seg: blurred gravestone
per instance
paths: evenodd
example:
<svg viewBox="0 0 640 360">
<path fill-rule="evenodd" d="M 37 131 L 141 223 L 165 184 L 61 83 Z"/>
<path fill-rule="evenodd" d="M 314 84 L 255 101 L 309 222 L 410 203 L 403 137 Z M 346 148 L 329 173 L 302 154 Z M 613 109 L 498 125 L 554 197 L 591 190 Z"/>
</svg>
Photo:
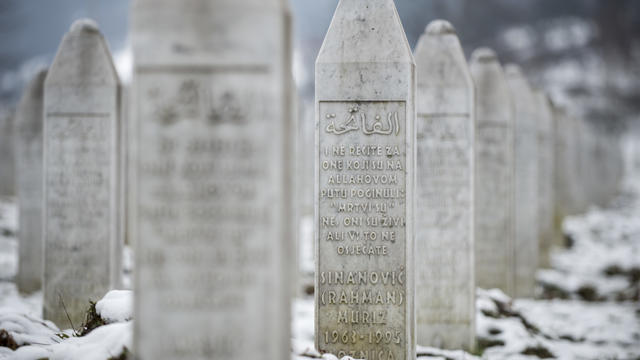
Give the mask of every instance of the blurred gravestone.
<svg viewBox="0 0 640 360">
<path fill-rule="evenodd" d="M 13 143 L 15 114 L 11 112 L 0 112 L 0 196 L 14 196 L 16 193 L 16 167 L 14 155 L 14 148 Z"/>
<path fill-rule="evenodd" d="M 569 120 L 564 107 L 553 106 L 554 152 L 553 172 L 554 182 L 553 186 L 554 198 L 554 244 L 560 247 L 564 246 L 564 237 L 562 229 L 563 219 L 570 214 L 570 194 L 571 180 L 570 137 L 569 128 L 568 124 Z"/>
<path fill-rule="evenodd" d="M 474 87 L 463 52 L 453 27 L 447 21 L 437 20 L 430 23 L 418 42 L 415 53 L 417 72 L 417 96 L 416 145 L 417 149 L 416 212 L 416 295 L 417 341 L 418 345 L 455 349 L 473 349 L 475 340 L 475 301 L 473 223 L 473 197 Z"/>
<path fill-rule="evenodd" d="M 43 261 L 42 214 L 43 200 L 42 195 L 43 179 L 42 175 L 43 167 L 42 157 L 43 153 L 43 135 L 42 131 L 43 121 L 43 88 L 47 70 L 41 70 L 31 81 L 27 87 L 18 106 L 17 117 L 16 147 L 17 183 L 19 222 L 18 236 L 19 240 L 19 266 L 16 280 L 19 290 L 23 292 L 32 292 L 40 289 L 43 272 Z"/>
<path fill-rule="evenodd" d="M 44 98 L 44 240 L 45 244 L 44 317 L 65 328 L 71 325 L 67 318 L 67 311 L 73 326 L 79 326 L 82 322 L 90 300 L 98 300 L 119 281 L 121 249 L 117 228 L 119 176 L 118 172 L 119 124 L 119 83 L 109 50 L 95 23 L 90 20 L 77 20 L 64 37 L 45 81 Z"/>
<path fill-rule="evenodd" d="M 533 297 L 535 285 L 535 273 L 538 263 L 538 194 L 537 176 L 538 172 L 537 155 L 538 147 L 537 138 L 536 99 L 525 76 L 517 65 L 507 65 L 505 69 L 508 84 L 513 97 L 515 109 L 515 242 L 515 297 Z"/>
<path fill-rule="evenodd" d="M 413 201 L 415 92 L 415 64 L 394 4 L 392 0 L 340 0 L 316 62 L 316 125 L 319 161 L 316 165 L 316 302 L 316 347 L 321 352 L 367 359 L 415 359 L 413 288 Z"/>
<path fill-rule="evenodd" d="M 551 104 L 549 99 L 545 93 L 536 91 L 534 94 L 536 102 L 536 120 L 538 128 L 538 199 L 539 249 L 538 266 L 545 268 L 550 267 L 550 254 L 553 243 L 553 210 L 554 206 L 553 193 L 553 175 L 554 159 L 553 146 L 554 142 L 553 125 L 553 116 Z"/>
<path fill-rule="evenodd" d="M 293 190 L 291 169 L 293 165 L 290 56 L 290 14 L 284 1 L 226 0 L 199 0 L 177 1 L 137 0 L 133 6 L 132 36 L 135 62 L 132 98 L 134 132 L 130 134 L 133 166 L 129 219 L 136 250 L 134 353 L 141 359 L 283 359 L 289 357 L 290 274 L 293 251 L 290 222 L 294 219 L 291 209 Z"/>
<path fill-rule="evenodd" d="M 476 49 L 472 55 L 470 67 L 476 86 L 475 198 L 475 274 L 477 286 L 486 289 L 499 288 L 512 296 L 514 289 L 514 167 L 514 116 L 513 103 L 503 70 L 495 53 L 487 48 Z"/>
</svg>

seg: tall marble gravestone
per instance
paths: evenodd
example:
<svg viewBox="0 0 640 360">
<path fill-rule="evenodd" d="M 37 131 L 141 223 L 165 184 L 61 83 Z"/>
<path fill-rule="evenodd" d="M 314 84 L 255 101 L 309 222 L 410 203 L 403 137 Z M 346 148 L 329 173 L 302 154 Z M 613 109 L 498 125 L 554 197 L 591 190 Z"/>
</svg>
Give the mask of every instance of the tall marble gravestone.
<svg viewBox="0 0 640 360">
<path fill-rule="evenodd" d="M 563 222 L 564 218 L 570 213 L 569 205 L 571 201 L 570 198 L 570 176 L 571 162 L 569 157 L 570 143 L 570 137 L 568 123 L 569 122 L 565 107 L 553 106 L 553 112 L 554 152 L 553 173 L 554 181 L 553 185 L 554 199 L 554 244 L 559 247 L 564 247 Z"/>
<path fill-rule="evenodd" d="M 16 196 L 16 169 L 14 149 L 15 123 L 16 119 L 14 113 L 0 113 L 0 167 L 3 171 L 0 171 L 0 196 Z"/>
<path fill-rule="evenodd" d="M 473 52 L 470 64 L 470 70 L 476 85 L 475 179 L 475 266 L 476 286 L 487 289 L 498 288 L 511 295 L 514 293 L 514 167 L 514 108 L 510 90 L 507 84 L 503 70 L 495 53 L 487 48 L 480 48 Z"/>
<path fill-rule="evenodd" d="M 537 181 L 538 173 L 538 162 L 537 157 L 538 147 L 536 109 L 537 103 L 532 90 L 526 78 L 518 66 L 512 64 L 505 67 L 506 78 L 514 101 L 515 111 L 515 207 L 515 282 L 514 297 L 530 297 L 534 296 L 535 280 L 535 273 L 538 263 L 538 185 Z"/>
<path fill-rule="evenodd" d="M 44 100 L 44 238 L 45 245 L 44 292 L 44 318 L 54 321 L 61 328 L 81 325 L 90 300 L 98 300 L 117 283 L 120 273 L 121 248 L 118 235 L 118 213 L 119 165 L 117 156 L 119 145 L 119 82 L 107 44 L 92 20 L 77 20 L 64 37 L 45 81 Z"/>
<path fill-rule="evenodd" d="M 538 203 L 539 243 L 539 249 L 538 266 L 545 268 L 550 267 L 550 254 L 554 239 L 554 232 L 553 213 L 554 209 L 553 194 L 553 172 L 554 152 L 553 116 L 551 104 L 549 99 L 545 93 L 536 91 L 534 95 L 536 99 L 536 108 L 538 132 Z"/>
<path fill-rule="evenodd" d="M 316 130 L 317 142 L 315 227 L 316 231 L 315 328 L 317 350 L 341 356 L 369 359 L 415 359 L 413 254 L 414 174 L 415 64 L 393 0 L 340 0 L 316 62 Z"/>
<path fill-rule="evenodd" d="M 416 169 L 416 314 L 416 338 L 419 345 L 458 349 L 473 349 L 475 340 L 475 304 L 473 206 L 474 122 L 474 86 L 462 48 L 452 25 L 442 19 L 430 23 L 419 40 L 415 52 L 417 70 Z"/>
<path fill-rule="evenodd" d="M 18 232 L 19 244 L 19 254 L 18 271 L 16 282 L 19 290 L 26 293 L 35 291 L 41 288 L 43 268 L 42 215 L 42 208 L 43 200 L 42 196 L 43 177 L 42 173 L 43 165 L 42 161 L 43 147 L 42 133 L 43 121 L 43 95 L 46 70 L 41 70 L 29 83 L 18 106 L 17 114 L 16 163 L 16 172 L 19 215 L 19 228 Z"/>
<path fill-rule="evenodd" d="M 132 39 L 135 57 L 133 99 L 135 162 L 131 195 L 134 206 L 130 213 L 136 250 L 134 352 L 139 359 L 283 359 L 290 356 L 289 317 L 290 291 L 288 277 L 291 272 L 292 250 L 290 224 L 293 219 L 291 208 L 293 191 L 291 168 L 293 164 L 291 133 L 294 128 L 291 120 L 290 13 L 284 0 L 193 0 L 177 2 L 173 0 L 136 0 L 133 5 Z"/>
</svg>

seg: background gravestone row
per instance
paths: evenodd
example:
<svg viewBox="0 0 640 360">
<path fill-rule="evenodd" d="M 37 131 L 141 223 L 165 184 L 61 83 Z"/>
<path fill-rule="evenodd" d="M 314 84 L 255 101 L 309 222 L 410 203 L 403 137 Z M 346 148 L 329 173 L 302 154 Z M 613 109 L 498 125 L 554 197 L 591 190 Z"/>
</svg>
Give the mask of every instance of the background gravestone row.
<svg viewBox="0 0 640 360">
<path fill-rule="evenodd" d="M 132 88 L 122 89 L 106 42 L 93 21 L 76 21 L 65 36 L 50 70 L 39 72 L 25 92 L 18 111 L 18 189 L 20 209 L 20 265 L 17 284 L 24 293 L 44 288 L 44 317 L 63 327 L 76 327 L 83 322 L 88 299 L 100 299 L 108 290 L 119 287 L 123 243 L 135 246 L 135 354 L 143 359 L 286 358 L 290 352 L 289 320 L 291 291 L 297 282 L 297 207 L 310 202 L 296 194 L 296 172 L 312 171 L 311 167 L 294 169 L 297 105 L 291 72 L 291 15 L 285 1 L 229 0 L 136 1 L 132 9 L 132 39 L 135 58 Z M 487 47 L 475 50 L 468 65 L 453 25 L 441 20 L 431 22 L 420 39 L 413 56 L 392 0 L 340 0 L 316 62 L 315 145 L 306 144 L 314 153 L 315 337 L 318 351 L 373 360 L 414 358 L 416 346 L 475 349 L 475 287 L 498 288 L 516 297 L 534 297 L 536 268 L 550 266 L 550 250 L 561 243 L 561 219 L 612 198 L 621 177 L 621 156 L 616 137 L 604 137 L 554 104 L 542 90 L 533 89 L 517 64 L 501 65 L 497 55 Z"/>
</svg>

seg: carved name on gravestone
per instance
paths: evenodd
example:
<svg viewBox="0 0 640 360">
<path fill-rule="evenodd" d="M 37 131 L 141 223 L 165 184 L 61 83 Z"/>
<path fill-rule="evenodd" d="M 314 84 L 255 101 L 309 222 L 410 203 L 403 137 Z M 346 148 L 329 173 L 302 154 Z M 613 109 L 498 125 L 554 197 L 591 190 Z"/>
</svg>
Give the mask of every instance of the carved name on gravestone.
<svg viewBox="0 0 640 360">
<path fill-rule="evenodd" d="M 514 212 L 514 115 L 512 99 L 502 68 L 495 53 L 487 48 L 480 48 L 473 52 L 470 64 L 470 70 L 476 85 L 475 182 L 475 275 L 477 286 L 486 289 L 498 288 L 512 295 L 514 288 Z"/>
<path fill-rule="evenodd" d="M 536 108 L 538 131 L 538 194 L 539 250 L 538 265 L 545 268 L 550 266 L 550 254 L 553 241 L 553 163 L 554 159 L 553 148 L 553 117 L 550 101 L 545 93 L 537 90 L 534 94 L 536 103 Z"/>
<path fill-rule="evenodd" d="M 45 81 L 44 102 L 44 238 L 45 245 L 44 317 L 55 322 L 61 329 L 70 327 L 67 312 L 74 327 L 81 325 L 90 300 L 100 300 L 117 281 L 120 275 L 121 248 L 117 231 L 118 185 L 119 82 L 107 44 L 92 20 L 78 20 L 64 37 Z"/>
<path fill-rule="evenodd" d="M 294 189 L 290 170 L 293 162 L 290 84 L 289 11 L 283 1 L 191 0 L 187 2 L 139 0 L 133 6 L 132 36 L 135 59 L 133 92 L 135 128 L 131 143 L 137 146 L 131 212 L 136 255 L 134 351 L 139 359 L 284 359 L 290 356 L 289 317 L 290 291 L 288 279 L 293 255 L 289 224 L 294 220 L 290 207 Z"/>
<path fill-rule="evenodd" d="M 515 111 L 515 206 L 515 282 L 514 297 L 533 297 L 535 285 L 535 273 L 538 263 L 538 185 L 537 181 L 538 171 L 537 153 L 538 149 L 537 135 L 536 102 L 534 95 L 526 78 L 518 66 L 513 64 L 505 66 L 505 72 L 514 103 Z"/>
<path fill-rule="evenodd" d="M 416 131 L 417 140 L 416 221 L 416 295 L 417 341 L 418 345 L 457 349 L 473 349 L 475 341 L 475 298 L 473 226 L 473 199 L 474 87 L 463 52 L 453 27 L 447 21 L 437 20 L 430 23 L 418 42 L 415 53 L 417 69 L 417 108 Z"/>
<path fill-rule="evenodd" d="M 413 290 L 413 205 L 415 89 L 415 64 L 394 4 L 392 0 L 340 0 L 316 62 L 316 118 L 317 122 L 316 205 L 316 254 L 315 323 L 316 345 L 318 351 L 370 360 L 415 358 Z"/>
<path fill-rule="evenodd" d="M 17 115 L 16 162 L 19 223 L 18 237 L 19 241 L 19 254 L 18 271 L 16 282 L 19 290 L 23 292 L 31 292 L 41 289 L 43 270 L 42 213 L 42 190 L 43 182 L 42 173 L 43 165 L 42 161 L 43 145 L 42 135 L 43 113 L 43 92 L 46 70 L 41 70 L 29 83 L 18 106 Z"/>
</svg>

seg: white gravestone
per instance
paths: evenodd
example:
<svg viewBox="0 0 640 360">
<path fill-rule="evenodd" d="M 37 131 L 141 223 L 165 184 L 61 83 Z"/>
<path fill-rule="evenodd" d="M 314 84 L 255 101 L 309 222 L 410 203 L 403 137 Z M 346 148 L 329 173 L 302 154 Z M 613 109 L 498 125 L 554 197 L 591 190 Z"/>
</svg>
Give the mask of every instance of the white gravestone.
<svg viewBox="0 0 640 360">
<path fill-rule="evenodd" d="M 568 116 L 564 107 L 557 106 L 553 106 L 554 158 L 554 167 L 553 171 L 554 181 L 553 185 L 554 199 L 554 244 L 559 247 L 564 247 L 564 238 L 562 226 L 564 218 L 570 213 L 569 205 L 570 201 L 569 193 L 570 183 L 570 178 L 569 141 Z"/>
<path fill-rule="evenodd" d="M 572 176 L 573 176 L 570 189 L 572 194 L 572 213 L 574 214 L 581 213 L 586 210 L 588 200 L 585 191 L 586 179 L 585 181 L 586 171 L 584 161 L 584 155 L 587 150 L 587 146 L 584 121 L 583 119 L 572 114 L 570 117 L 571 121 L 571 132 L 570 134 L 573 138 L 573 155 L 574 161 L 571 165 Z"/>
<path fill-rule="evenodd" d="M 132 37 L 134 54 L 133 119 L 136 123 L 131 144 L 136 145 L 134 169 L 130 220 L 133 226 L 132 241 L 136 246 L 134 353 L 141 359 L 284 359 L 290 357 L 289 332 L 290 295 L 289 278 L 294 254 L 291 237 L 293 187 L 291 169 L 293 165 L 290 64 L 290 15 L 286 2 L 278 0 L 202 0 L 176 1 L 138 0 L 133 3 Z"/>
<path fill-rule="evenodd" d="M 317 350 L 341 356 L 369 359 L 415 359 L 414 317 L 413 254 L 414 174 L 415 64 L 400 20 L 392 0 L 340 0 L 316 62 L 316 121 L 317 151 L 315 199 L 316 203 L 315 230 L 316 241 L 315 332 Z"/>
<path fill-rule="evenodd" d="M 19 246 L 19 254 L 18 271 L 16 282 L 19 290 L 28 293 L 41 289 L 43 269 L 42 210 L 43 199 L 42 195 L 43 177 L 42 173 L 43 165 L 42 161 L 43 145 L 42 134 L 43 118 L 43 93 L 46 70 L 41 70 L 32 80 L 27 87 L 18 106 L 17 114 L 16 163 L 16 172 L 19 215 L 19 228 L 18 232 Z"/>
<path fill-rule="evenodd" d="M 14 149 L 14 144 L 15 126 L 14 122 L 16 121 L 14 113 L 8 112 L 0 112 L 0 167 L 3 171 L 0 171 L 0 196 L 10 196 L 12 197 L 16 195 L 16 169 Z"/>
<path fill-rule="evenodd" d="M 64 37 L 45 81 L 44 98 L 44 231 L 45 252 L 44 289 L 44 317 L 55 322 L 61 328 L 81 325 L 90 300 L 98 301 L 117 283 L 120 275 L 121 246 L 118 231 L 119 166 L 117 157 L 119 146 L 119 82 L 107 44 L 92 20 L 77 20 Z"/>
<path fill-rule="evenodd" d="M 419 345 L 453 349 L 473 349 L 475 341 L 475 301 L 473 217 L 474 133 L 474 86 L 462 48 L 452 25 L 442 19 L 430 23 L 419 40 L 415 52 L 417 71 L 417 91 L 416 146 L 417 150 L 416 185 L 416 317 L 417 321 L 416 338 Z"/>
<path fill-rule="evenodd" d="M 507 79 L 514 102 L 515 110 L 515 250 L 515 297 L 533 297 L 535 286 L 535 273 L 538 263 L 538 190 L 537 175 L 538 171 L 537 156 L 538 145 L 537 138 L 536 100 L 530 85 L 519 67 L 515 65 L 506 65 L 505 70 Z"/>
<path fill-rule="evenodd" d="M 536 91 L 534 94 L 537 106 L 536 108 L 538 131 L 538 194 L 539 252 L 538 263 L 539 267 L 547 268 L 550 267 L 550 256 L 551 250 L 554 240 L 554 226 L 553 177 L 554 156 L 553 149 L 554 144 L 553 123 L 553 115 L 550 100 L 544 92 Z"/>
<path fill-rule="evenodd" d="M 498 288 L 511 295 L 514 293 L 514 167 L 514 111 L 513 102 L 502 67 L 495 53 L 487 48 L 479 48 L 471 56 L 470 69 L 476 85 L 475 200 L 475 273 L 477 286 L 486 289 Z"/>
</svg>

